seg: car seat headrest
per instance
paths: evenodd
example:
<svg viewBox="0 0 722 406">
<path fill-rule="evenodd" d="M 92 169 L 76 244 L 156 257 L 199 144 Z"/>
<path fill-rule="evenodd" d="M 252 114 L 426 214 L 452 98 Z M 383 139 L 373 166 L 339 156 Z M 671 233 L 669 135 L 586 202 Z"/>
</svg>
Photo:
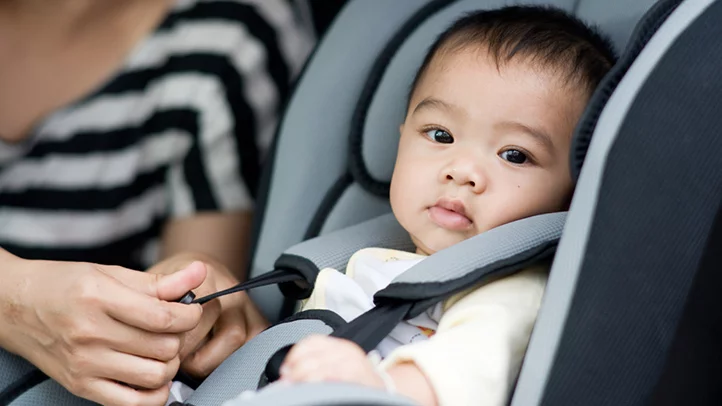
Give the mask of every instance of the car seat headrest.
<svg viewBox="0 0 722 406">
<path fill-rule="evenodd" d="M 673 9 L 666 7 L 652 7 L 643 19 L 644 23 L 636 26 L 632 37 L 634 41 L 628 45 L 616 64 L 599 85 L 591 98 L 585 111 L 580 119 L 574 134 L 570 155 L 570 162 L 572 179 L 576 183 L 586 156 L 599 116 L 619 83 L 646 44 Z"/>
<path fill-rule="evenodd" d="M 373 66 L 355 110 L 350 135 L 350 169 L 355 178 L 367 190 L 377 195 L 387 196 L 399 140 L 399 127 L 405 116 L 406 98 L 416 71 L 421 64 L 430 45 L 440 33 L 444 31 L 462 12 L 470 11 L 478 8 L 478 1 L 432 1 L 422 8 L 399 29 L 378 57 Z"/>
<path fill-rule="evenodd" d="M 414 76 L 428 48 L 439 34 L 464 14 L 484 8 L 490 9 L 517 3 L 551 5 L 573 12 L 580 19 L 597 25 L 600 31 L 610 36 L 617 50 L 623 48 L 637 21 L 655 0 L 524 0 L 363 0 L 349 2 L 317 47 L 297 85 L 280 124 L 274 151 L 260 199 L 251 276 L 268 271 L 284 250 L 301 241 L 359 223 L 391 211 L 388 194 L 399 138 L 399 127 L 405 116 L 406 99 Z M 269 315 L 277 313 L 280 291 L 260 291 L 254 298 Z"/>
</svg>

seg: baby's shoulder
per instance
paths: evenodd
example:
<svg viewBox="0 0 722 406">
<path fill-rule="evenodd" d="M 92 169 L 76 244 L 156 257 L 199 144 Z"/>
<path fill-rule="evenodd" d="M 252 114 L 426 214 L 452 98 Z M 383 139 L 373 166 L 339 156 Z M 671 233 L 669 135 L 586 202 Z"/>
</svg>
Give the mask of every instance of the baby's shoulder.
<svg viewBox="0 0 722 406">
<path fill-rule="evenodd" d="M 544 293 L 548 277 L 549 267 L 542 265 L 530 267 L 505 277 L 486 283 L 478 285 L 454 296 L 445 302 L 443 309 L 447 310 L 458 303 L 464 303 L 508 305 L 513 307 L 524 306 L 538 306 Z"/>
</svg>

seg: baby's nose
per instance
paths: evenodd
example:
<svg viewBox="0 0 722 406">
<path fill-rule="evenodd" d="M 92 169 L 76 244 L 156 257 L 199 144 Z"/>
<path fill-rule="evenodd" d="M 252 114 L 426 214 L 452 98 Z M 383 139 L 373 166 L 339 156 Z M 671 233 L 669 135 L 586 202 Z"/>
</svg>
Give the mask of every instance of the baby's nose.
<svg viewBox="0 0 722 406">
<path fill-rule="evenodd" d="M 484 181 L 485 177 L 482 170 L 477 165 L 471 164 L 458 164 L 456 165 L 451 165 L 445 169 L 442 175 L 445 182 L 453 182 L 460 186 L 467 186 L 471 188 L 474 193 L 481 193 L 485 188 L 486 182 Z"/>
</svg>

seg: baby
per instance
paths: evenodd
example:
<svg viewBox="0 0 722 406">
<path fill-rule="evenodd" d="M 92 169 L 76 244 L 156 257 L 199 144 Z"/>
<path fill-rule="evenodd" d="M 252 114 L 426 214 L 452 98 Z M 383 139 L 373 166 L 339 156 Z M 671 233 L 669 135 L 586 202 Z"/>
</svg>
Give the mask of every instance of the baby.
<svg viewBox="0 0 722 406">
<path fill-rule="evenodd" d="M 572 133 L 593 91 L 616 60 L 609 42 L 578 20 L 557 9 L 518 6 L 469 14 L 442 34 L 430 50 L 412 84 L 405 121 L 401 126 L 398 154 L 392 179 L 390 198 L 393 212 L 416 246 L 415 254 L 371 247 L 358 252 L 351 258 L 345 275 L 333 269 L 324 269 L 305 308 L 328 308 L 350 320 L 372 307 L 372 295 L 426 256 L 495 227 L 533 215 L 566 210 L 573 191 L 569 160 Z M 419 316 L 398 326 L 376 349 L 383 361 L 378 364 L 353 342 L 324 336 L 309 337 L 292 348 L 281 369 L 281 382 L 344 381 L 395 391 L 423 405 L 505 405 L 516 379 L 544 291 L 548 268 L 540 265 L 457 295 Z"/>
</svg>

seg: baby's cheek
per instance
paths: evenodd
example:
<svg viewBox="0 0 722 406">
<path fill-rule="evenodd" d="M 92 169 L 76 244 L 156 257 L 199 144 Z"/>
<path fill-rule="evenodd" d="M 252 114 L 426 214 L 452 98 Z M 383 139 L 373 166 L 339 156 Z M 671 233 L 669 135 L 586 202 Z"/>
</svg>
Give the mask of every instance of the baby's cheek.
<svg viewBox="0 0 722 406">
<path fill-rule="evenodd" d="M 559 184 L 539 182 L 537 185 L 520 185 L 517 189 L 520 193 L 511 201 L 506 204 L 507 209 L 504 214 L 505 222 L 509 222 L 536 215 L 564 210 L 564 206 L 567 200 L 567 191 Z"/>
<path fill-rule="evenodd" d="M 482 232 L 517 220 L 537 214 L 543 211 L 548 204 L 548 202 L 540 200 L 529 194 L 515 193 L 504 199 L 499 199 L 493 208 L 487 207 L 482 210 L 482 218 L 486 220 L 483 225 L 484 226 Z M 524 186 L 520 186 L 518 190 L 524 190 Z"/>
<path fill-rule="evenodd" d="M 570 201 L 572 190 L 571 184 L 568 185 L 558 184 L 559 183 L 550 185 L 544 190 L 540 192 L 541 196 L 539 199 L 538 208 L 538 213 L 544 213 L 560 211 L 568 209 L 568 205 Z"/>
<path fill-rule="evenodd" d="M 415 176 L 398 176 L 392 184 L 390 197 L 392 206 L 396 215 L 408 215 L 413 211 L 423 208 L 424 203 L 427 199 L 424 196 L 424 189 L 428 189 L 429 185 L 419 181 L 419 178 Z"/>
<path fill-rule="evenodd" d="M 465 240 L 474 236 L 479 233 L 472 231 L 465 233 L 453 232 L 439 228 L 432 225 L 430 230 L 424 230 L 427 232 L 421 232 L 421 239 L 425 246 L 431 251 L 436 252 L 450 247 Z"/>
</svg>

